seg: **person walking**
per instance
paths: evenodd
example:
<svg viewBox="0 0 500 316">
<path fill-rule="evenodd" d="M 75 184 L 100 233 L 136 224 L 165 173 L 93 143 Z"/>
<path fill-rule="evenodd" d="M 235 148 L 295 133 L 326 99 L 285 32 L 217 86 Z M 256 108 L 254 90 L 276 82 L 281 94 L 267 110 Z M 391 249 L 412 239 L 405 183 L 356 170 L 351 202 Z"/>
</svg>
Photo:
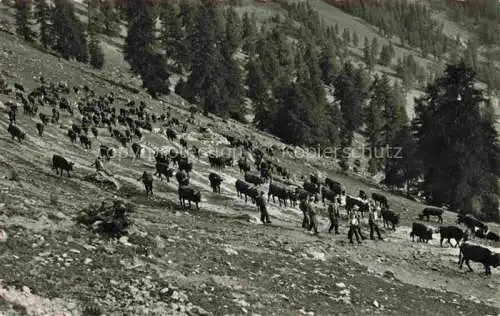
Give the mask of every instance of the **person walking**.
<svg viewBox="0 0 500 316">
<path fill-rule="evenodd" d="M 354 234 L 359 245 L 360 244 L 361 244 L 359 233 L 359 222 L 355 212 L 350 212 L 349 215 L 349 226 L 348 237 L 351 244 L 353 244 L 353 236 Z"/>
<path fill-rule="evenodd" d="M 339 225 L 338 223 L 339 213 L 339 204 L 337 199 L 334 199 L 333 203 L 330 203 L 329 208 L 328 206 L 328 211 L 330 222 L 330 226 L 328 232 L 331 233 L 335 228 L 335 234 L 338 235 L 339 233 L 338 229 Z"/>
<path fill-rule="evenodd" d="M 268 211 L 267 212 L 266 202 L 263 191 L 262 190 L 256 200 L 256 203 L 259 208 L 261 216 L 261 220 L 263 224 L 271 224 Z"/>
<path fill-rule="evenodd" d="M 316 235 L 318 234 L 318 230 L 317 228 L 318 224 L 317 219 L 317 215 L 312 206 L 309 203 L 308 207 L 309 223 L 308 231 L 314 230 L 314 234 Z"/>
<path fill-rule="evenodd" d="M 378 221 L 378 217 L 376 209 L 372 207 L 370 207 L 368 216 L 370 232 L 370 238 L 373 240 L 375 240 L 374 235 L 374 231 L 377 235 L 379 240 L 383 240 L 383 238 L 381 236 L 377 222 Z"/>
<path fill-rule="evenodd" d="M 299 204 L 299 209 L 302 211 L 303 215 L 302 228 L 307 229 L 310 225 L 308 208 L 308 204 L 306 200 L 304 199 L 302 199 Z"/>
</svg>

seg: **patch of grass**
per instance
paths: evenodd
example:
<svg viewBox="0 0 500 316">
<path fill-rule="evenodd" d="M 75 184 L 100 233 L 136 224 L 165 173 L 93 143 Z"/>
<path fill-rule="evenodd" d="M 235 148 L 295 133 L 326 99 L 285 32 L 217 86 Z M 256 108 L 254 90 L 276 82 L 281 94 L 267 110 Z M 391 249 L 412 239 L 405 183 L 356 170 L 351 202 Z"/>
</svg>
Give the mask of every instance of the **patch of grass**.
<svg viewBox="0 0 500 316">
<path fill-rule="evenodd" d="M 54 206 L 58 206 L 59 204 L 59 198 L 57 194 L 51 193 L 50 194 L 50 205 Z"/>
</svg>

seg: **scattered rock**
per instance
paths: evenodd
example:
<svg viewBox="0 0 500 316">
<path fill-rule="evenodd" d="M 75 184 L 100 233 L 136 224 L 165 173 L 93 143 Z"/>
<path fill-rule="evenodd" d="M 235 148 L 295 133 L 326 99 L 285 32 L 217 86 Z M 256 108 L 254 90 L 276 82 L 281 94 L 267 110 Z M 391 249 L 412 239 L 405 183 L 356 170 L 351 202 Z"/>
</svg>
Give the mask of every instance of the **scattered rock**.
<svg viewBox="0 0 500 316">
<path fill-rule="evenodd" d="M 27 294 L 31 294 L 31 290 L 30 288 L 26 286 L 22 286 L 22 289 L 23 293 Z"/>
<path fill-rule="evenodd" d="M 7 241 L 8 235 L 7 237 L 7 233 L 3 230 L 0 230 L 0 242 L 4 242 Z"/>
<path fill-rule="evenodd" d="M 224 250 L 228 255 L 238 255 L 238 252 L 235 250 L 229 247 L 225 247 Z"/>
<path fill-rule="evenodd" d="M 84 264 L 87 265 L 91 263 L 92 261 L 92 259 L 88 258 L 87 257 L 84 261 Z"/>
<path fill-rule="evenodd" d="M 336 283 L 336 286 L 340 288 L 344 288 L 347 286 L 342 282 L 338 283 Z"/>
<path fill-rule="evenodd" d="M 373 302 L 373 305 L 377 308 L 379 308 L 380 305 L 379 304 L 375 299 Z"/>
</svg>

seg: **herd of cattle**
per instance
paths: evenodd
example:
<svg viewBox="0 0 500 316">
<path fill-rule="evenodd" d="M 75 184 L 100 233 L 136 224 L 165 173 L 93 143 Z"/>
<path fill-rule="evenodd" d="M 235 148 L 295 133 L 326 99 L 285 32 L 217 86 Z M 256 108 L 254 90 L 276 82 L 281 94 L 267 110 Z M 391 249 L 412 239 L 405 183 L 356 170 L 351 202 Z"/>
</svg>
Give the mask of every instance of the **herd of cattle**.
<svg viewBox="0 0 500 316">
<path fill-rule="evenodd" d="M 35 126 L 39 136 L 43 137 L 44 128 L 49 124 L 60 124 L 60 111 L 67 111 L 70 116 L 81 115 L 81 123 L 72 125 L 67 131 L 67 136 L 73 144 L 78 140 L 84 149 L 92 149 L 92 137 L 98 139 L 100 129 L 106 128 L 113 137 L 124 147 L 130 146 L 136 159 L 140 159 L 144 147 L 133 139 L 142 140 L 144 131 L 153 132 L 153 124 L 160 123 L 168 140 L 175 141 L 178 137 L 178 133 L 185 133 L 190 123 L 201 133 L 206 133 L 209 129 L 196 125 L 194 120 L 195 108 L 190 109 L 191 117 L 183 124 L 169 112 L 158 116 L 146 110 L 146 104 L 141 101 L 138 105 L 133 101 L 129 101 L 117 111 L 116 103 L 119 99 L 111 92 L 104 96 L 97 96 L 94 91 L 86 86 L 69 89 L 66 83 L 47 83 L 41 78 L 41 85 L 28 94 L 23 86 L 18 84 L 14 85 L 16 98 L 22 103 L 24 114 L 33 117 L 38 113 L 40 120 Z M 360 191 L 358 196 L 347 195 L 341 183 L 329 178 L 322 181 L 313 175 L 304 178 L 301 186 L 290 179 L 290 172 L 273 158 L 277 150 L 290 150 L 290 148 L 266 147 L 257 146 L 247 136 L 243 139 L 223 133 L 231 147 L 243 148 L 243 153 L 236 164 L 244 178 L 236 180 L 235 187 L 238 197 L 254 203 L 262 191 L 262 184 L 268 183 L 268 201 L 278 199 L 278 205 L 296 207 L 298 201 L 309 200 L 324 204 L 341 200 L 348 214 L 356 210 L 362 218 L 369 210 L 369 197 L 364 191 Z M 440 226 L 437 231 L 419 222 L 413 222 L 410 237 L 425 243 L 431 240 L 433 233 L 440 233 L 440 245 L 445 239 L 452 246 L 451 239 L 455 239 L 455 248 L 462 239 L 459 255 L 460 268 L 465 261 L 470 270 L 469 260 L 483 263 L 487 274 L 491 273 L 489 266 L 500 266 L 500 255 L 493 253 L 487 248 L 466 243 L 469 235 L 499 242 L 498 234 L 490 231 L 486 225 L 470 215 L 458 215 L 457 224 L 464 224 L 468 230 L 463 230 L 457 226 Z M 172 149 L 167 153 L 159 151 L 155 153 L 155 176 L 168 181 L 175 176 L 178 183 L 178 193 L 180 204 L 185 207 L 185 201 L 194 202 L 198 210 L 201 199 L 201 191 L 189 184 L 189 175 L 193 168 L 193 164 L 188 155 L 179 153 Z M 370 200 L 379 207 L 384 226 L 395 231 L 399 221 L 399 214 L 390 209 L 387 197 L 379 193 L 373 193 Z M 13 139 L 21 142 L 26 139 L 26 134 L 17 123 L 18 105 L 13 102 L 7 102 L 10 123 L 7 129 Z M 65 170 L 69 178 L 75 164 L 59 155 L 54 155 L 52 161 L 53 167 L 61 177 Z M 234 166 L 233 157 L 209 155 L 208 162 L 212 168 L 221 169 Z M 431 216 L 437 217 L 437 222 L 442 223 L 443 208 L 427 207 L 419 214 L 419 219 L 429 221 Z M 220 193 L 223 177 L 214 171 L 207 176 L 214 193 Z M 115 148 L 102 144 L 99 148 L 99 156 L 109 161 L 116 155 Z M 145 184 L 147 194 L 153 194 L 153 174 L 146 171 L 141 178 Z M 78 100 L 75 107 L 69 102 L 68 97 L 72 92 Z M 199 149 L 193 145 L 190 150 L 196 158 L 200 158 Z M 179 142 L 182 149 L 188 149 L 188 142 L 180 137 Z M 51 107 L 50 116 L 38 110 L 47 106 Z"/>
</svg>

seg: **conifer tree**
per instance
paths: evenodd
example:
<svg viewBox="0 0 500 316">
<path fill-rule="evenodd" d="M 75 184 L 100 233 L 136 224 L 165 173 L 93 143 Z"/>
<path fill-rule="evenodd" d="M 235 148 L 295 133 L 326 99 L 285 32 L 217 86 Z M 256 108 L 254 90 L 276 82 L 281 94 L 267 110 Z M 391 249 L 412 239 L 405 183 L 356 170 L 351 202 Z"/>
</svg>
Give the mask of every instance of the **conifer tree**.
<svg viewBox="0 0 500 316">
<path fill-rule="evenodd" d="M 242 25 L 242 30 L 243 50 L 251 57 L 255 52 L 258 31 L 257 30 L 256 19 L 255 14 L 251 15 L 246 11 L 243 16 Z"/>
<path fill-rule="evenodd" d="M 51 19 L 52 12 L 47 0 L 36 0 L 35 3 L 35 15 L 36 21 L 39 25 L 39 38 L 40 42 L 45 49 L 51 47 L 53 43 L 52 32 L 52 26 L 50 21 Z"/>
<path fill-rule="evenodd" d="M 60 53 L 62 57 L 66 59 L 73 58 L 81 62 L 88 62 L 87 43 L 85 32 L 85 27 L 77 18 L 74 11 L 74 7 L 71 1 L 67 0 L 55 0 L 55 5 L 52 17 L 52 27 L 54 34 L 54 49 Z"/>
<path fill-rule="evenodd" d="M 25 41 L 34 42 L 36 34 L 31 28 L 32 20 L 32 5 L 31 0 L 16 0 L 14 6 L 16 11 L 15 15 L 16 25 L 16 32 L 23 37 Z"/>
<path fill-rule="evenodd" d="M 498 186 L 497 181 L 499 176 L 498 159 L 494 152 L 499 153 L 498 140 L 498 135 L 491 122 L 482 115 L 480 107 L 484 100 L 483 92 L 474 86 L 475 76 L 474 71 L 463 63 L 456 65 L 450 65 L 446 68 L 445 73 L 426 89 L 426 95 L 416 101 L 416 118 L 414 122 L 423 171 L 424 181 L 421 186 L 428 200 L 436 204 L 448 204 L 452 210 L 459 210 L 467 212 L 475 212 L 491 219 L 498 219 Z M 497 208 L 491 208 L 492 197 L 496 197 Z M 482 201 L 481 206 L 475 207 L 473 201 Z"/>
<path fill-rule="evenodd" d="M 115 0 L 101 0 L 100 10 L 104 18 L 103 19 L 103 32 L 107 35 L 113 37 L 118 35 L 120 31 L 120 16 L 116 8 Z"/>
<path fill-rule="evenodd" d="M 226 12 L 226 23 L 225 27 L 227 40 L 226 38 L 229 51 L 232 53 L 236 52 L 236 51 L 240 46 L 243 33 L 242 30 L 242 22 L 239 17 L 236 11 L 230 7 Z"/>
</svg>

